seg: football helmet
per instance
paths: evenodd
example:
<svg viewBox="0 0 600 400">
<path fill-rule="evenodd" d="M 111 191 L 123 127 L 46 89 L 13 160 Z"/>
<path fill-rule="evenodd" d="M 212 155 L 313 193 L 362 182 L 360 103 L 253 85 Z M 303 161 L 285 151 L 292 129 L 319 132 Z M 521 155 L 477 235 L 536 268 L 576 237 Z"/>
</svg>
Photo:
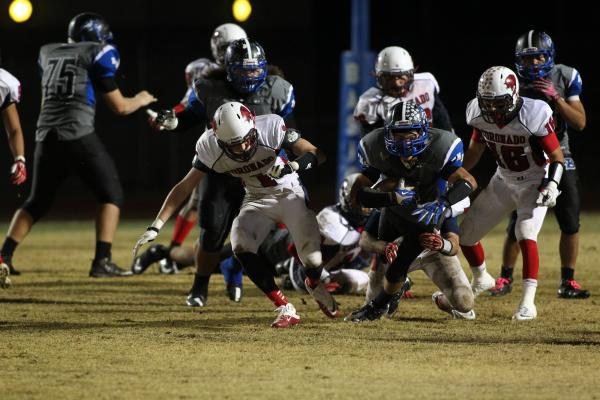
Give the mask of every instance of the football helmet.
<svg viewBox="0 0 600 400">
<path fill-rule="evenodd" d="M 228 157 L 236 161 L 245 162 L 249 160 L 257 151 L 257 140 L 258 134 L 255 125 L 255 116 L 253 112 L 243 104 L 236 102 L 229 102 L 220 106 L 217 110 L 211 123 L 214 132 L 217 138 L 218 144 Z"/>
<path fill-rule="evenodd" d="M 339 208 L 343 216 L 354 226 L 363 226 L 372 209 L 360 207 L 357 209 L 352 206 L 351 191 L 354 184 L 360 173 L 352 173 L 345 177 L 340 187 L 338 194 L 338 198 Z"/>
<path fill-rule="evenodd" d="M 394 97 L 405 97 L 412 89 L 414 78 L 414 66 L 412 58 L 406 50 L 400 47 L 392 46 L 383 49 L 378 55 L 375 67 L 375 71 L 378 85 L 386 95 Z"/>
<path fill-rule="evenodd" d="M 489 123 L 504 125 L 514 118 L 521 106 L 522 100 L 519 95 L 519 82 L 515 73 L 507 67 L 499 66 L 495 66 L 486 70 L 481 76 L 478 83 L 477 96 L 478 103 L 484 120 Z"/>
<path fill-rule="evenodd" d="M 515 64 L 518 75 L 522 78 L 529 80 L 533 80 L 546 77 L 550 72 L 554 65 L 555 53 L 555 48 L 552 40 L 549 35 L 541 31 L 532 30 L 520 36 L 517 41 L 515 49 Z M 539 64 L 532 63 L 531 57 L 539 56 L 544 55 L 544 61 Z"/>
<path fill-rule="evenodd" d="M 231 23 L 227 23 L 219 26 L 215 29 L 212 35 L 210 45 L 211 43 L 211 50 L 213 57 L 217 64 L 222 65 L 224 64 L 226 50 L 230 42 L 235 40 L 247 38 L 246 32 L 238 25 Z"/>
<path fill-rule="evenodd" d="M 393 155 L 406 158 L 415 156 L 421 153 L 428 147 L 430 142 L 429 127 L 429 123 L 425 112 L 422 107 L 416 104 L 412 99 L 408 101 L 397 103 L 390 111 L 385 124 L 385 133 L 384 137 L 386 150 Z"/>
<path fill-rule="evenodd" d="M 225 64 L 227 72 L 227 79 L 238 92 L 245 93 L 251 93 L 256 91 L 263 83 L 267 75 L 267 62 L 264 51 L 258 42 L 246 38 L 233 41 L 228 46 L 225 55 Z"/>
<path fill-rule="evenodd" d="M 73 17 L 70 22 L 68 28 L 68 39 L 69 43 L 89 41 L 103 43 L 111 43 L 113 40 L 113 35 L 106 20 L 99 14 L 88 12 L 84 12 Z"/>
</svg>

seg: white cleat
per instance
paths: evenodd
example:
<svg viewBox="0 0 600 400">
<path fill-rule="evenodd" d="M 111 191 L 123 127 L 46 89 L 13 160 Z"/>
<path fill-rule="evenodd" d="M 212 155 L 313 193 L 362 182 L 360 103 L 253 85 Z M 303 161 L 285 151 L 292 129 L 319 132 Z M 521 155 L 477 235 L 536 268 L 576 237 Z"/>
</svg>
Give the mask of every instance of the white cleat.
<svg viewBox="0 0 600 400">
<path fill-rule="evenodd" d="M 319 281 L 319 283 L 316 287 L 312 288 L 309 283 L 309 278 L 305 278 L 305 285 L 308 292 L 315 300 L 324 314 L 330 318 L 336 318 L 339 316 L 339 312 L 338 305 L 331 293 L 328 292 L 322 282 Z"/>
<path fill-rule="evenodd" d="M 480 276 L 472 280 L 471 283 L 472 290 L 475 297 L 479 296 L 482 293 L 491 289 L 495 287 L 495 279 L 486 271 Z"/>
<path fill-rule="evenodd" d="M 461 312 L 453 308 L 448 301 L 446 297 L 440 290 L 432 294 L 432 299 L 435 304 L 440 310 L 449 314 L 455 319 L 475 320 L 476 316 L 474 310 L 471 310 L 467 312 Z"/>
<path fill-rule="evenodd" d="M 287 328 L 297 324 L 300 322 L 300 317 L 301 316 L 297 315 L 295 307 L 290 303 L 280 306 L 275 310 L 278 314 L 271 326 L 275 328 Z"/>
<path fill-rule="evenodd" d="M 11 286 L 11 281 L 9 277 L 10 273 L 10 270 L 7 264 L 1 262 L 0 267 L 0 287 L 3 288 L 7 288 Z"/>
<path fill-rule="evenodd" d="M 511 319 L 521 321 L 534 320 L 537 316 L 537 310 L 535 304 L 520 304 L 516 312 Z"/>
</svg>

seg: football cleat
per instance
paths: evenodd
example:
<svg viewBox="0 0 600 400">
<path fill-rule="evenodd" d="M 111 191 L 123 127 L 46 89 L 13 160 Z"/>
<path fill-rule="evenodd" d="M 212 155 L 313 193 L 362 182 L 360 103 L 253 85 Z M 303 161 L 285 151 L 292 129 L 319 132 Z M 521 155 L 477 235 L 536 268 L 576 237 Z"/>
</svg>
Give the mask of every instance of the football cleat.
<svg viewBox="0 0 600 400">
<path fill-rule="evenodd" d="M 122 269 L 112 262 L 110 258 L 106 257 L 98 260 L 93 260 L 91 268 L 89 274 L 90 277 L 115 277 L 130 276 L 134 274 L 130 271 L 127 271 Z"/>
<path fill-rule="evenodd" d="M 455 319 L 475 320 L 476 316 L 474 310 L 470 310 L 467 312 L 461 312 L 453 308 L 451 304 L 448 301 L 445 295 L 441 291 L 437 291 L 432 294 L 432 299 L 435 304 L 440 310 L 449 314 Z"/>
<path fill-rule="evenodd" d="M 353 312 L 344 319 L 345 321 L 356 322 L 373 321 L 381 319 L 383 315 L 387 313 L 389 308 L 389 304 L 379 308 L 374 305 L 373 300 L 367 304 L 363 306 L 359 309 Z"/>
<path fill-rule="evenodd" d="M 520 303 L 517 310 L 511 319 L 519 321 L 532 320 L 537 317 L 537 310 L 535 304 L 531 303 L 532 304 L 524 304 Z"/>
<path fill-rule="evenodd" d="M 290 303 L 280 306 L 275 310 L 278 314 L 275 320 L 271 325 L 271 327 L 276 328 L 287 328 L 297 324 L 300 322 L 300 316 L 297 315 L 295 307 Z"/>
<path fill-rule="evenodd" d="M 494 297 L 500 297 L 506 295 L 512 291 L 512 279 L 510 278 L 498 277 L 495 283 L 495 287 L 489 289 L 490 295 Z"/>
<path fill-rule="evenodd" d="M 169 250 L 167 247 L 160 244 L 155 244 L 151 246 L 139 256 L 135 258 L 131 268 L 133 274 L 141 274 L 152 264 L 161 260 L 168 256 Z"/>
<path fill-rule="evenodd" d="M 17 276 L 21 275 L 21 272 L 15 269 L 11 262 L 5 261 L 5 263 L 8 267 L 10 272 L 10 275 Z"/>
<path fill-rule="evenodd" d="M 307 291 L 315 300 L 324 314 L 330 318 L 336 318 L 339 316 L 339 312 L 338 305 L 331 293 L 327 291 L 324 285 L 320 280 L 316 286 L 311 286 L 309 278 L 307 277 L 304 282 Z"/>
<path fill-rule="evenodd" d="M 582 289 L 581 285 L 573 279 L 569 280 L 562 279 L 557 294 L 558 298 L 573 299 L 585 299 L 589 297 L 590 293 L 588 290 Z"/>
<path fill-rule="evenodd" d="M 203 307 L 206 305 L 207 301 L 205 296 L 192 290 L 187 296 L 186 300 L 186 304 L 191 307 Z"/>
<path fill-rule="evenodd" d="M 412 283 L 409 277 L 406 277 L 405 281 L 399 290 L 395 293 L 391 299 L 388 304 L 387 316 L 391 318 L 397 310 L 399 305 L 400 300 L 405 297 L 406 292 L 410 290 Z"/>
<path fill-rule="evenodd" d="M 226 287 L 226 291 L 228 296 L 231 301 L 233 301 L 237 303 L 241 302 L 243 295 L 243 288 L 241 284 L 227 284 Z"/>
<path fill-rule="evenodd" d="M 0 288 L 7 288 L 11 286 L 11 281 L 9 277 L 10 273 L 10 271 L 9 267 L 6 263 L 2 262 L 1 264 L 0 262 Z"/>
<path fill-rule="evenodd" d="M 223 275 L 226 286 L 226 293 L 230 300 L 236 302 L 241 302 L 243 294 L 243 267 L 231 257 L 221 262 L 220 269 Z"/>
<path fill-rule="evenodd" d="M 486 271 L 478 277 L 472 279 L 471 284 L 472 290 L 475 297 L 479 296 L 482 293 L 495 287 L 496 283 L 495 279 Z"/>
</svg>

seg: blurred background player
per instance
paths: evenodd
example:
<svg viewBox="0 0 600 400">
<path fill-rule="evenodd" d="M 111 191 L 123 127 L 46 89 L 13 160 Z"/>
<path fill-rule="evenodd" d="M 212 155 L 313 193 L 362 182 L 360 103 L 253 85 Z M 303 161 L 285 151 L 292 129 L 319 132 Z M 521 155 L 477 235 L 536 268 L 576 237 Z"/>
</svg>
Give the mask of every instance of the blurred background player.
<svg viewBox="0 0 600 400">
<path fill-rule="evenodd" d="M 559 187 L 561 193 L 554 208 L 554 213 L 561 231 L 559 250 L 561 261 L 561 279 L 558 290 L 558 298 L 588 298 L 590 294 L 588 290 L 584 290 L 574 277 L 579 247 L 579 228 L 580 200 L 577 169 L 569 145 L 569 130 L 583 131 L 586 124 L 586 113 L 579 96 L 582 90 L 582 81 L 578 71 L 571 67 L 561 64 L 555 64 L 555 48 L 551 37 L 542 31 L 531 30 L 518 38 L 515 50 L 515 66 L 521 82 L 520 94 L 527 97 L 544 101 L 552 108 L 556 134 L 565 158 L 565 168 Z M 496 287 L 490 290 L 492 296 L 502 296 L 512 291 L 513 273 L 514 267 L 520 249 L 515 234 L 517 215 L 513 211 L 507 230 L 508 234 L 504 243 L 502 268 L 500 277 L 496 279 Z"/>
<path fill-rule="evenodd" d="M 377 87 L 372 87 L 360 96 L 354 112 L 355 119 L 359 121 L 363 130 L 363 135 L 376 128 L 383 127 L 391 108 L 396 104 L 402 101 L 413 100 L 424 109 L 431 126 L 448 131 L 453 131 L 449 115 L 439 96 L 440 89 L 437 81 L 431 73 L 426 72 L 416 73 L 412 58 L 408 52 L 401 47 L 391 46 L 380 51 L 375 66 L 375 71 L 377 82 Z"/>
<path fill-rule="evenodd" d="M 295 104 L 295 97 L 292 85 L 279 76 L 267 74 L 267 61 L 264 50 L 258 42 L 248 39 L 240 39 L 230 43 L 225 53 L 225 70 L 217 69 L 195 81 L 185 110 L 175 114 L 172 110 L 164 110 L 157 115 L 155 123 L 168 130 L 182 130 L 198 124 L 206 125 L 219 107 L 230 99 L 235 99 L 246 105 L 255 115 L 276 114 L 286 119 L 290 117 Z M 193 285 L 185 302 L 190 306 L 205 306 L 208 295 L 208 285 L 211 274 L 219 263 L 222 248 L 241 205 L 244 195 L 244 190 L 239 178 L 210 171 L 202 181 L 199 191 L 199 224 L 201 229 L 196 254 L 196 272 Z M 234 288 L 230 296 L 240 292 Z M 234 301 L 240 301 L 240 297 L 234 297 Z M 234 269 L 240 270 L 239 262 Z"/>
<path fill-rule="evenodd" d="M 462 207 L 477 184 L 474 179 L 462 166 L 463 142 L 451 132 L 429 127 L 429 122 L 424 109 L 411 100 L 397 103 L 390 111 L 385 127 L 374 130 L 361 139 L 358 151 L 363 169 L 352 190 L 353 196 L 363 207 L 382 208 L 377 238 L 388 243 L 385 252 L 390 265 L 386 271 L 383 289 L 374 299 L 348 316 L 347 320 L 356 322 L 377 320 L 390 311 L 390 306 L 408 287 L 407 275 L 409 268 L 424 250 L 423 239 L 433 233 L 438 244 L 442 242 L 442 247 L 434 249 L 445 255 L 455 255 L 457 250 L 450 241 L 440 236 L 436 231 L 458 233 L 455 218 L 442 219 L 443 214 L 450 216 L 460 211 L 455 207 Z M 370 188 L 379 179 L 387 179 L 391 187 L 382 186 L 380 190 Z M 468 313 L 472 307 L 472 296 L 470 303 L 453 305 Z M 394 242 L 401 236 L 401 242 Z"/>
<path fill-rule="evenodd" d="M 277 307 L 278 316 L 271 326 L 278 328 L 289 327 L 298 323 L 300 319 L 293 305 L 289 303 L 274 281 L 272 272 L 265 269 L 257 250 L 275 223 L 280 222 L 286 225 L 295 242 L 307 276 L 306 287 L 324 313 L 332 319 L 338 315 L 337 303 L 321 282 L 322 260 L 317 222 L 314 213 L 307 207 L 304 188 L 299 179 L 298 172 L 313 168 L 325 161 L 325 155 L 309 142 L 301 138 L 299 132 L 287 128 L 279 115 L 271 114 L 255 117 L 249 108 L 239 102 L 227 102 L 218 108 L 211 123 L 212 129 L 198 139 L 192 170 L 170 191 L 154 222 L 139 239 L 134 248 L 134 256 L 142 245 L 154 240 L 164 224 L 182 202 L 208 174 L 210 170 L 229 174 L 243 180 L 245 191 L 244 202 L 232 225 L 231 243 L 235 255 L 250 278 Z M 297 157 L 292 161 L 288 161 L 285 150 Z"/>
<path fill-rule="evenodd" d="M 33 180 L 30 196 L 23 205 L 14 215 L 1 251 L 4 260 L 10 265 L 15 248 L 25 237 L 33 226 L 50 208 L 60 185 L 70 173 L 77 173 L 93 192 L 99 205 L 96 223 L 96 249 L 89 275 L 93 277 L 120 276 L 129 274 L 111 261 L 111 246 L 118 223 L 123 194 L 115 164 L 94 130 L 95 102 L 95 91 L 101 92 L 110 109 L 117 115 L 127 115 L 157 100 L 145 90 L 132 97 L 123 97 L 114 78 L 120 61 L 119 53 L 112 43 L 113 37 L 107 22 L 100 15 L 92 13 L 81 13 L 71 20 L 68 29 L 68 43 L 54 43 L 41 46 L 38 62 L 42 77 L 42 103 L 37 125 Z"/>
<path fill-rule="evenodd" d="M 26 181 L 27 177 L 25 158 L 25 154 L 24 137 L 16 104 L 20 101 L 21 93 L 21 89 L 20 82 L 12 75 L 4 69 L 0 68 L 0 113 L 7 136 L 10 150 L 13 157 L 13 163 L 10 170 L 10 182 L 15 185 L 21 185 Z M 11 282 L 8 276 L 11 273 L 18 275 L 19 273 L 12 268 L 12 264 L 5 262 L 0 252 L 0 287 L 4 288 L 10 286 Z"/>
<path fill-rule="evenodd" d="M 537 311 L 534 303 L 539 265 L 537 238 L 548 208 L 554 206 L 559 193 L 558 188 L 564 169 L 564 157 L 554 130 L 552 111 L 546 102 L 519 95 L 519 82 L 515 73 L 507 67 L 497 66 L 486 70 L 480 77 L 477 90 L 477 97 L 469 102 L 466 112 L 467 124 L 474 128 L 469 148 L 464 157 L 464 167 L 470 170 L 477 164 L 487 146 L 495 157 L 498 167 L 489 184 L 476 199 L 460 225 L 460 245 L 473 273 L 472 289 L 476 295 L 495 286 L 495 280 L 486 270 L 485 256 L 480 240 L 506 215 L 516 209 L 517 215 L 515 233 L 523 255 L 523 291 L 521 300 L 513 316 L 514 320 L 530 320 L 537 317 Z"/>
</svg>

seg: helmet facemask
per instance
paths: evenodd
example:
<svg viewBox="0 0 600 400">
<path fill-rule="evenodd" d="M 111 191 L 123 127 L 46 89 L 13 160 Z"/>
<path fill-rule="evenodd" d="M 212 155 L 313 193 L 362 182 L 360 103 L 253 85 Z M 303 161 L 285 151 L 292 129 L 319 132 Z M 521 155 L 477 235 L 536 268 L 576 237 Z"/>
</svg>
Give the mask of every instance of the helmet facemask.
<svg viewBox="0 0 600 400">
<path fill-rule="evenodd" d="M 257 138 L 258 136 L 256 128 L 252 128 L 244 137 L 238 140 L 232 140 L 229 144 L 219 139 L 217 139 L 218 144 L 228 157 L 236 161 L 243 162 L 247 162 L 255 155 L 258 148 L 257 143 Z"/>
<path fill-rule="evenodd" d="M 483 97 L 478 92 L 477 97 L 483 120 L 492 124 L 505 125 L 512 120 L 518 111 L 522 100 L 519 96 L 517 103 L 513 102 L 513 97 L 508 94 L 496 97 Z"/>
<path fill-rule="evenodd" d="M 554 66 L 555 52 L 555 48 L 552 39 L 544 32 L 532 30 L 520 36 L 517 42 L 515 52 L 515 67 L 520 77 L 529 80 L 533 80 L 547 77 Z"/>
<path fill-rule="evenodd" d="M 414 69 L 411 70 L 394 72 L 379 72 L 377 75 L 377 81 L 378 85 L 384 93 L 385 95 L 397 98 L 404 97 L 411 91 L 414 81 Z"/>
<path fill-rule="evenodd" d="M 386 150 L 393 155 L 407 159 L 421 154 L 430 145 L 429 124 L 426 114 L 423 109 L 411 100 L 407 102 L 401 102 L 394 106 L 390 112 L 389 120 L 385 123 L 385 133 L 384 138 Z"/>
<path fill-rule="evenodd" d="M 236 90 L 241 93 L 253 93 L 262 85 L 266 78 L 267 74 L 267 62 L 263 48 L 256 41 L 247 39 L 240 39 L 230 43 L 225 54 L 225 61 L 227 73 L 227 79 Z"/>
</svg>

